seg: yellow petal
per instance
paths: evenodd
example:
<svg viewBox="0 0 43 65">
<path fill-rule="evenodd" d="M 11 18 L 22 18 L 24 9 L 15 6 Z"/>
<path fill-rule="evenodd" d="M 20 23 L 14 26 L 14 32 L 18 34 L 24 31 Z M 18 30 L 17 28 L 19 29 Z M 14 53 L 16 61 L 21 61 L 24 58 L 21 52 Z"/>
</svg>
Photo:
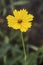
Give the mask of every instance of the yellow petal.
<svg viewBox="0 0 43 65">
<path fill-rule="evenodd" d="M 9 15 L 5 18 L 9 21 L 7 22 L 16 22 L 16 20 L 14 16 L 10 15 Z"/>
<path fill-rule="evenodd" d="M 20 11 L 14 10 L 13 13 L 16 18 L 18 16 L 18 12 Z"/>
<path fill-rule="evenodd" d="M 16 23 L 15 23 L 13 27 L 13 29 L 20 29 L 20 24 Z"/>
<path fill-rule="evenodd" d="M 34 17 L 32 14 L 29 14 L 27 17 L 28 21 L 32 21 Z"/>
<path fill-rule="evenodd" d="M 22 26 L 20 29 L 21 32 L 26 32 L 28 30 L 26 28 Z"/>
<path fill-rule="evenodd" d="M 9 15 L 6 17 L 8 21 L 8 26 L 10 27 L 14 26 L 14 23 L 17 22 L 14 16 Z"/>
</svg>

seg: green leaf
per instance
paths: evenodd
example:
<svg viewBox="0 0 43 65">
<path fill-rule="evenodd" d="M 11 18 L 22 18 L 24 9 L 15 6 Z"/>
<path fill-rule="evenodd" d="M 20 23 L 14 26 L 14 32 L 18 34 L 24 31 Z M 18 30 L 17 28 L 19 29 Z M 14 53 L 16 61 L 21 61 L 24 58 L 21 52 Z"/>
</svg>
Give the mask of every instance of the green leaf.
<svg viewBox="0 0 43 65">
<path fill-rule="evenodd" d="M 0 43 L 1 44 L 0 53 L 0 57 L 4 57 L 2 56 L 6 55 L 7 51 L 12 47 L 8 44 L 2 43 Z"/>
<path fill-rule="evenodd" d="M 19 2 L 14 2 L 13 5 L 21 5 L 26 4 L 30 1 L 17 1 Z"/>
</svg>

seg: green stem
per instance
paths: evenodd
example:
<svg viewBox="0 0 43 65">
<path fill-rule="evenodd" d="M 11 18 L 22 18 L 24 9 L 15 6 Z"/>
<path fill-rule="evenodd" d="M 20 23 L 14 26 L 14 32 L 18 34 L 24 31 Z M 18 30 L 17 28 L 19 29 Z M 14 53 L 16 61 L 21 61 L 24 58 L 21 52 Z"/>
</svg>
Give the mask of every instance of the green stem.
<svg viewBox="0 0 43 65">
<path fill-rule="evenodd" d="M 24 58 L 25 64 L 23 65 L 26 65 L 26 52 L 25 47 L 24 40 L 22 32 L 21 33 L 21 38 L 23 47 L 24 53 Z"/>
<path fill-rule="evenodd" d="M 4 64 L 6 65 L 6 56 L 4 56 Z"/>
</svg>

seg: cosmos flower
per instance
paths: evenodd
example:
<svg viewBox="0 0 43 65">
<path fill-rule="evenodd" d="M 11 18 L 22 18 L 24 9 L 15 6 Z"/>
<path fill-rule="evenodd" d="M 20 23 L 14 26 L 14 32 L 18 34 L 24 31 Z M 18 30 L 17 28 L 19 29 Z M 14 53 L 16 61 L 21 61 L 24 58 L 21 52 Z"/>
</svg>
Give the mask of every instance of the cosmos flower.
<svg viewBox="0 0 43 65">
<path fill-rule="evenodd" d="M 34 17 L 32 14 L 28 14 L 28 11 L 26 9 L 22 9 L 20 10 L 14 10 L 13 13 L 14 16 L 10 15 L 7 16 L 8 23 L 8 27 L 10 27 L 16 30 L 20 30 L 22 32 L 26 32 L 30 27 L 31 29 L 32 24 L 31 20 L 32 21 Z"/>
</svg>

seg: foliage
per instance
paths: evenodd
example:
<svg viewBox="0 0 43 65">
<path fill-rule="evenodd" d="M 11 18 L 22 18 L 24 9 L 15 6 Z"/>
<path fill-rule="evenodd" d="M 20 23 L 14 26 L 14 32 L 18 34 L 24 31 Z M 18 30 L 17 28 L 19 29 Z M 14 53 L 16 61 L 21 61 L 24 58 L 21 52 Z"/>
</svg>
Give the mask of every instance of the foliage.
<svg viewBox="0 0 43 65">
<path fill-rule="evenodd" d="M 6 22 L 6 20 L 5 16 L 9 14 L 7 13 L 11 13 L 12 15 L 12 10 L 17 6 L 22 5 L 28 3 L 29 0 L 17 0 L 19 1 L 13 0 L 7 0 L 9 1 L 5 0 L 0 0 L 0 4 L 1 2 L 0 7 L 0 17 L 1 15 L 0 19 L 1 17 L 3 19 L 4 18 L 3 22 L 0 21 L 0 65 L 24 65 L 24 54 L 21 42 L 20 32 L 18 31 L 16 31 L 12 29 L 7 27 L 7 23 L 4 27 L 4 22 Z M 24 39 L 25 43 L 26 47 L 25 45 L 26 49 L 27 57 L 26 62 L 27 60 L 27 65 L 37 65 L 37 62 L 39 58 L 39 64 L 42 62 L 43 58 L 43 46 L 38 47 L 31 45 L 29 45 L 29 41 L 27 44 L 28 39 L 28 35 L 27 37 L 26 33 L 22 33 L 24 34 Z M 31 48 L 35 50 L 35 52 L 33 52 L 29 53 L 29 48 Z M 10 9 L 10 10 L 9 11 L 9 9 Z"/>
</svg>

